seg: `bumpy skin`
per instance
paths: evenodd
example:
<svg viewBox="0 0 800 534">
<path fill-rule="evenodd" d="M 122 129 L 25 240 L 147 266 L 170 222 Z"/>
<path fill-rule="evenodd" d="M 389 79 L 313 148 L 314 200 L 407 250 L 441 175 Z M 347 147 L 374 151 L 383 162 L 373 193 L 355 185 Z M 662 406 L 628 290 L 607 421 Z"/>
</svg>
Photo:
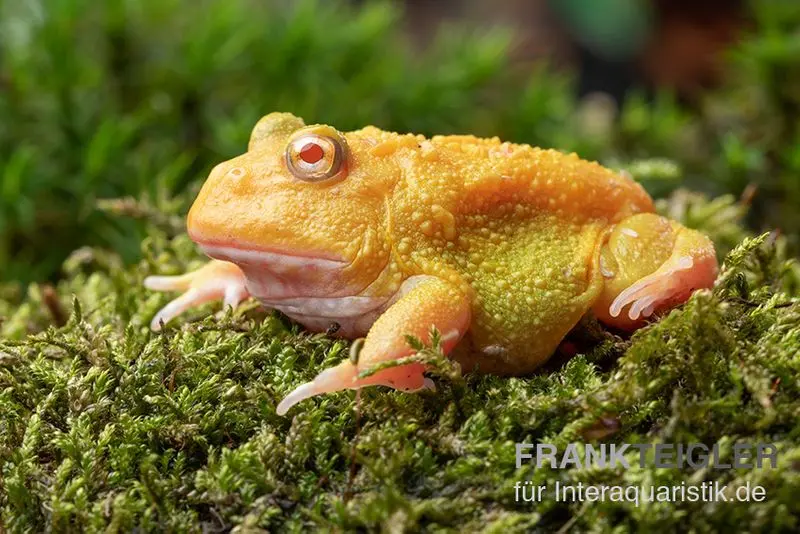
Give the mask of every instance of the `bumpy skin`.
<svg viewBox="0 0 800 534">
<path fill-rule="evenodd" d="M 359 379 L 358 373 L 380 362 L 410 355 L 405 333 L 426 339 L 432 325 L 443 334 L 444 348 L 468 370 L 515 375 L 528 373 L 547 360 L 567 332 L 591 309 L 605 323 L 628 330 L 642 325 L 645 317 L 683 302 L 695 288 L 710 287 L 718 270 L 713 245 L 705 236 L 652 213 L 654 205 L 641 186 L 630 179 L 573 155 L 472 136 L 436 136 L 402 135 L 368 127 L 341 135 L 328 126 L 305 127 L 300 118 L 275 112 L 263 118 L 254 129 L 247 153 L 215 167 L 189 213 L 189 234 L 214 260 L 198 272 L 174 278 L 154 276 L 145 282 L 150 288 L 188 291 L 154 318 L 154 329 L 190 306 L 222 297 L 232 306 L 250 294 L 316 331 L 338 322 L 341 335 L 353 338 L 367 335 L 357 365 L 346 361 L 296 389 L 278 408 L 279 414 L 308 396 L 344 389 L 380 384 L 410 391 L 432 386 L 420 364 L 402 365 Z M 342 168 L 334 177 L 312 183 L 298 178 L 286 164 L 287 144 L 307 133 L 338 136 L 344 146 Z"/>
</svg>

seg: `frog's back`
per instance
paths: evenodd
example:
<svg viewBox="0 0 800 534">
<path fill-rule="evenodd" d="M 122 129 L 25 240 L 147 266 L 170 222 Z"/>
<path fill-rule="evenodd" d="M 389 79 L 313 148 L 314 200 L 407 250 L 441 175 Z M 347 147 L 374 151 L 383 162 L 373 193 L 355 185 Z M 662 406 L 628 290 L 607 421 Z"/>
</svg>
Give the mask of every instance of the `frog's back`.
<svg viewBox="0 0 800 534">
<path fill-rule="evenodd" d="M 440 162 L 446 162 L 460 168 L 460 180 L 464 187 L 462 201 L 466 210 L 479 210 L 512 202 L 530 206 L 539 211 L 552 211 L 563 217 L 572 217 L 578 220 L 603 219 L 612 222 L 639 212 L 652 212 L 654 208 L 651 199 L 640 185 L 625 175 L 611 171 L 597 163 L 581 159 L 575 153 L 567 154 L 551 149 L 543 149 L 524 144 L 502 142 L 497 138 L 479 138 L 472 136 L 434 136 L 430 142 Z"/>
<path fill-rule="evenodd" d="M 404 167 L 407 186 L 400 196 L 409 195 L 409 200 L 399 202 L 395 220 L 409 257 L 403 260 L 437 276 L 444 268 L 458 272 L 476 292 L 469 355 L 460 357 L 470 366 L 478 364 L 485 370 L 497 373 L 520 373 L 534 368 L 550 355 L 560 340 L 590 307 L 603 287 L 598 265 L 600 244 L 609 226 L 633 213 L 653 211 L 652 200 L 635 181 L 571 154 L 471 136 L 437 136 L 427 140 L 420 137 Z"/>
</svg>

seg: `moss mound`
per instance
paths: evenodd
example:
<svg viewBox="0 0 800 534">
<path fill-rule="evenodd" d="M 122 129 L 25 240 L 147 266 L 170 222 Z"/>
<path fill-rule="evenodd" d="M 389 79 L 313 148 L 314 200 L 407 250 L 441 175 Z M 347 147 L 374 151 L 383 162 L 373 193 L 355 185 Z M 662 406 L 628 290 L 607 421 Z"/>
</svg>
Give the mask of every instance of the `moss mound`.
<svg viewBox="0 0 800 534">
<path fill-rule="evenodd" d="M 798 528 L 800 375 L 800 301 L 793 299 L 799 279 L 797 265 L 783 260 L 782 241 L 774 236 L 747 238 L 729 254 L 715 290 L 698 293 L 684 306 L 626 340 L 607 333 L 588 320 L 568 337 L 577 356 L 556 359 L 543 374 L 524 378 L 439 375 L 437 393 L 406 395 L 378 388 L 334 394 L 302 403 L 285 418 L 275 415 L 275 405 L 290 389 L 347 356 L 347 342 L 305 332 L 280 316 L 259 311 L 254 304 L 225 315 L 208 306 L 157 334 L 149 331 L 146 322 L 168 297 L 143 290 L 141 280 L 151 272 L 180 272 L 200 261 L 187 237 L 162 237 L 148 239 L 141 264 L 124 269 L 115 255 L 87 249 L 76 253 L 65 263 L 66 278 L 56 289 L 33 287 L 26 296 L 4 300 L 0 358 L 0 520 L 11 531 L 133 530 L 156 531 L 298 531 L 311 528 L 342 530 L 437 531 L 610 530 L 790 530 Z M 722 461 L 730 462 L 735 443 L 773 442 L 779 449 L 777 468 L 726 470 L 641 467 L 630 453 L 631 468 L 517 468 L 514 443 L 547 443 L 702 443 L 719 446 Z M 517 502 L 514 485 L 529 479 L 535 484 L 600 484 L 644 487 L 719 482 L 731 492 L 745 483 L 765 487 L 764 502 L 657 502 L 636 504 L 625 502 Z M 698 204 L 688 212 L 712 214 L 706 227 L 719 240 L 731 233 L 731 225 L 720 221 L 733 205 L 717 202 L 716 207 Z M 687 205 L 675 200 L 665 210 Z"/>
</svg>

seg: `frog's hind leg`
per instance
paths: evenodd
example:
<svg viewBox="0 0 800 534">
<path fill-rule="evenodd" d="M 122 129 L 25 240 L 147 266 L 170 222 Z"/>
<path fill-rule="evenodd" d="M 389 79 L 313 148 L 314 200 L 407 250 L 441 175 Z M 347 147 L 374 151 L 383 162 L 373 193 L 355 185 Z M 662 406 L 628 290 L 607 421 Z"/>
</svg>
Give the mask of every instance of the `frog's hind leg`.
<svg viewBox="0 0 800 534">
<path fill-rule="evenodd" d="M 465 293 L 448 282 L 429 276 L 419 276 L 408 279 L 400 289 L 399 298 L 375 322 L 369 332 L 358 355 L 357 363 L 347 360 L 332 368 L 324 370 L 310 382 L 300 385 L 282 400 L 276 408 L 278 414 L 283 415 L 294 405 L 313 396 L 349 389 L 357 389 L 368 386 L 382 385 L 406 392 L 410 392 L 433 388 L 433 382 L 423 375 L 425 369 L 422 364 L 414 362 L 386 368 L 364 377 L 359 375 L 383 363 L 397 360 L 412 355 L 415 351 L 407 344 L 406 335 L 412 335 L 427 342 L 432 327 L 436 327 L 442 335 L 442 349 L 448 354 L 470 326 L 470 302 Z"/>
<path fill-rule="evenodd" d="M 677 223 L 671 223 L 675 230 L 674 243 L 670 256 L 653 272 L 637 281 L 618 294 L 609 307 L 608 312 L 612 318 L 619 317 L 625 307 L 629 306 L 627 316 L 633 321 L 648 317 L 659 309 L 668 309 L 686 301 L 694 290 L 702 288 L 710 288 L 715 280 L 718 269 L 713 243 L 704 235 L 696 231 L 683 227 Z"/>
</svg>

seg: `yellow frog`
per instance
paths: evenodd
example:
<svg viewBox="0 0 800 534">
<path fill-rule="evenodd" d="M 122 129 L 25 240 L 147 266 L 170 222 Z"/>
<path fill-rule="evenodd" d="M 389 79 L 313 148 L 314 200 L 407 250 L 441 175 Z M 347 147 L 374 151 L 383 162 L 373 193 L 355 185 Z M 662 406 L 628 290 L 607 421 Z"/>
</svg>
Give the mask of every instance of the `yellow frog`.
<svg viewBox="0 0 800 534">
<path fill-rule="evenodd" d="M 276 407 L 279 415 L 310 396 L 380 384 L 407 392 L 434 386 L 419 362 L 392 367 L 362 378 L 358 371 L 413 354 L 405 335 L 427 340 L 433 326 L 441 333 L 443 349 L 466 369 L 505 375 L 528 374 L 548 359 L 568 331 L 590 310 L 605 324 L 628 330 L 641 326 L 647 317 L 685 301 L 694 289 L 711 287 L 718 269 L 713 243 L 704 235 L 653 213 L 653 202 L 637 182 L 575 155 L 471 136 L 424 136 L 387 132 L 371 126 L 345 134 L 327 125 L 306 126 L 301 118 L 285 113 L 272 113 L 259 120 L 252 133 L 247 152 L 214 168 L 188 214 L 188 233 L 212 261 L 195 272 L 176 277 L 152 276 L 144 280 L 148 289 L 185 291 L 152 319 L 154 330 L 191 306 L 220 298 L 233 307 L 250 295 L 317 332 L 339 324 L 339 334 L 349 338 L 365 337 L 357 364 L 348 359 L 295 389 Z"/>
</svg>

